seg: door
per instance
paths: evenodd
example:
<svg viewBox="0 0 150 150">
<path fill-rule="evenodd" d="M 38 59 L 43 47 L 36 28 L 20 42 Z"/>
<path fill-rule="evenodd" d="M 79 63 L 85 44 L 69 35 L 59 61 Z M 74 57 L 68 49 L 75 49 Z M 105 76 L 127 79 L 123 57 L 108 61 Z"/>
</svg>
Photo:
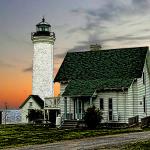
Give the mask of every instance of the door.
<svg viewBox="0 0 150 150">
<path fill-rule="evenodd" d="M 50 110 L 49 113 L 49 120 L 54 126 L 56 123 L 56 110 Z"/>
<path fill-rule="evenodd" d="M 74 102 L 74 119 L 80 120 L 83 119 L 84 113 L 84 101 L 79 99 L 75 99 Z"/>
</svg>

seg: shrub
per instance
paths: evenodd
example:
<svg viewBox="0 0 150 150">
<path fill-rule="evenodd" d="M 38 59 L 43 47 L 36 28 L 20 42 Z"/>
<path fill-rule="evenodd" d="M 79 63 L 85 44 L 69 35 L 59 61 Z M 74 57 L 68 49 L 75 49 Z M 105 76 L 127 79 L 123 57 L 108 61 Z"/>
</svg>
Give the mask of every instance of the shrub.
<svg viewBox="0 0 150 150">
<path fill-rule="evenodd" d="M 41 110 L 37 110 L 31 109 L 28 113 L 27 119 L 28 118 L 30 123 L 32 120 L 33 122 L 38 123 L 43 123 L 40 121 L 44 118 L 43 113 Z"/>
<path fill-rule="evenodd" d="M 98 108 L 97 110 L 95 106 L 91 106 L 93 107 L 89 107 L 85 113 L 84 119 L 86 124 L 89 129 L 95 129 L 100 122 L 101 122 L 102 118 L 102 113 Z"/>
</svg>

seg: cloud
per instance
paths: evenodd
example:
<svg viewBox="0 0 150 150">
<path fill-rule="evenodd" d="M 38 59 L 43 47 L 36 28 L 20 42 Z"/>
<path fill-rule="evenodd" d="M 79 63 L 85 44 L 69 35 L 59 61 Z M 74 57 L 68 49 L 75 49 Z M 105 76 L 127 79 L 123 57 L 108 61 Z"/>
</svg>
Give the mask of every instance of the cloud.
<svg viewBox="0 0 150 150">
<path fill-rule="evenodd" d="M 68 30 L 68 34 L 73 37 L 73 36 L 77 37 L 78 36 L 83 37 L 81 40 L 81 38 L 77 41 L 77 45 L 73 47 L 70 51 L 80 51 L 88 49 L 90 44 L 92 43 L 101 44 L 103 48 L 106 45 L 112 45 L 116 44 L 117 48 L 117 44 L 121 44 L 126 43 L 129 41 L 132 41 L 136 43 L 140 41 L 142 45 L 142 42 L 149 39 L 149 36 L 148 36 L 150 32 L 149 27 L 149 23 L 148 19 L 150 18 L 150 1 L 148 0 L 128 0 L 124 1 L 118 0 L 108 0 L 97 8 L 98 9 L 86 9 L 78 8 L 71 11 L 74 14 L 82 17 L 82 21 L 84 18 L 86 23 L 81 26 L 73 27 L 74 28 Z"/>
<path fill-rule="evenodd" d="M 148 0 L 132 0 L 132 4 L 133 6 L 141 9 L 144 10 L 149 8 L 150 1 Z M 145 9 L 142 9 L 143 8 Z"/>
<path fill-rule="evenodd" d="M 66 53 L 66 52 L 57 54 L 54 55 L 55 59 L 63 59 L 65 57 Z"/>
<path fill-rule="evenodd" d="M 8 68 L 15 67 L 15 66 L 9 63 L 3 62 L 5 61 L 0 60 L 0 67 L 7 67 Z"/>
<path fill-rule="evenodd" d="M 32 70 L 32 66 L 29 67 L 24 69 L 23 68 L 23 72 L 32 72 L 33 68 Z"/>
<path fill-rule="evenodd" d="M 132 16 L 136 14 L 141 15 L 145 12 L 149 11 L 150 5 L 149 6 L 150 2 L 149 0 L 128 0 L 124 1 L 118 0 L 108 0 L 107 3 L 104 4 L 99 7 L 100 8 L 94 9 L 84 9 L 78 8 L 71 11 L 73 13 L 78 15 L 82 15 L 94 18 L 96 18 L 101 21 L 110 21 L 112 20 L 121 18 L 123 16 Z"/>
<path fill-rule="evenodd" d="M 79 16 L 79 15 L 84 17 L 86 19 L 86 23 L 84 27 L 79 27 L 73 28 L 69 30 L 69 33 L 81 32 L 85 32 L 86 33 L 92 30 L 95 30 L 99 28 L 100 32 L 105 32 L 102 30 L 106 30 L 108 28 L 107 26 L 107 22 L 110 25 L 116 22 L 120 23 L 124 23 L 129 24 L 127 23 L 132 22 L 133 26 L 134 24 L 135 26 L 134 21 L 138 22 L 137 21 L 133 19 L 138 16 L 142 18 L 149 14 L 148 11 L 150 12 L 150 1 L 148 0 L 126 0 L 125 2 L 120 0 L 108 0 L 107 3 L 104 4 L 99 7 L 100 8 L 94 9 L 84 9 L 78 8 L 71 11 L 73 13 Z M 141 21 L 141 18 L 140 19 L 139 21 Z M 145 16 L 142 15 L 144 14 Z M 132 20 L 129 19 L 131 18 Z"/>
</svg>

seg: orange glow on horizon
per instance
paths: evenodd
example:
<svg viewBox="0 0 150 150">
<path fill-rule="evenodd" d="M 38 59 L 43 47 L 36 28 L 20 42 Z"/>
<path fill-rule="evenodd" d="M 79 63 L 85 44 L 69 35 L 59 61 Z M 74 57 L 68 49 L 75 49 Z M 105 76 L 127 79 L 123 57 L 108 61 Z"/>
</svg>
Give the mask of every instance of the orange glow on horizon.
<svg viewBox="0 0 150 150">
<path fill-rule="evenodd" d="M 0 88 L 0 108 L 4 108 L 7 103 L 8 108 L 19 108 L 19 107 L 28 96 L 31 95 L 32 91 L 32 77 L 31 73 L 27 73 L 19 71 L 13 70 L 14 69 L 10 69 L 6 71 L 1 70 L 0 72 L 1 76 L 0 81 L 1 85 Z M 60 85 L 59 83 L 55 83 L 54 86 L 54 95 L 57 96 L 59 95 L 60 91 Z M 4 70 L 6 68 L 2 69 Z"/>
</svg>

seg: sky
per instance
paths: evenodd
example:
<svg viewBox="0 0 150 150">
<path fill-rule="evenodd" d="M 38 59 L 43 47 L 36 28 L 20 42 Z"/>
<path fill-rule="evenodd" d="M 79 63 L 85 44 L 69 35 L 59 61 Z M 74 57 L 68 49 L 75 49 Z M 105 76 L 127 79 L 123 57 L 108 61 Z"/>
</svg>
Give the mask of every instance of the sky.
<svg viewBox="0 0 150 150">
<path fill-rule="evenodd" d="M 32 63 L 33 45 L 31 41 L 31 32 L 35 32 L 35 25 L 40 22 L 43 16 L 45 17 L 46 21 L 52 26 L 52 30 L 56 35 L 56 39 L 54 47 L 54 74 L 56 74 L 67 52 L 88 50 L 91 43 L 92 44 L 101 44 L 103 49 L 120 48 L 125 47 L 150 46 L 150 0 L 81 0 L 10 0 L 4 0 L 0 2 L 0 86 L 0 107 L 8 106 L 8 108 L 16 108 L 31 94 L 32 84 Z M 55 95 L 59 95 L 59 84 L 55 83 Z"/>
</svg>

